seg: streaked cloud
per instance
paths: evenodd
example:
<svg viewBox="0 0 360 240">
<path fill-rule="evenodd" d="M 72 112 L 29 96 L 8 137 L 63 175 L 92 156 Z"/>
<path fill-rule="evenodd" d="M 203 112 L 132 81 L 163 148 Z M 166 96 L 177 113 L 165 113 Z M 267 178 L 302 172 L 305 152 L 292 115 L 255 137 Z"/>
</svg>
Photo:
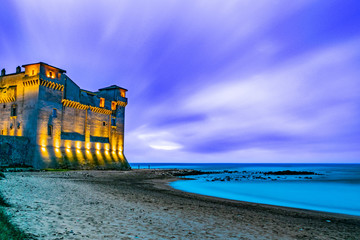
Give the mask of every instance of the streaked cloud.
<svg viewBox="0 0 360 240">
<path fill-rule="evenodd" d="M 0 17 L 0 67 L 6 67 L 10 73 L 17 65 L 41 61 L 66 69 L 70 77 L 82 87 L 95 90 L 107 85 L 117 84 L 128 89 L 129 104 L 126 110 L 126 155 L 130 161 L 194 161 L 287 162 L 360 162 L 360 134 L 359 121 L 360 117 L 359 70 L 360 55 L 359 2 L 354 0 L 344 2 L 336 1 L 264 1 L 235 1 L 205 0 L 183 1 L 149 1 L 107 0 L 99 2 L 81 0 L 25 1 L 2 1 L 3 12 Z"/>
</svg>

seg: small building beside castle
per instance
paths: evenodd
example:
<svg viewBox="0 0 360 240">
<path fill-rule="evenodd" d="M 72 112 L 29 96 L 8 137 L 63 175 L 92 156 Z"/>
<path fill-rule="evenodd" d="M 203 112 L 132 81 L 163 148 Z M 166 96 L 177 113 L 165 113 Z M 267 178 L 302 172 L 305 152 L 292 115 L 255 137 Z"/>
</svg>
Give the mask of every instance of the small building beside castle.
<svg viewBox="0 0 360 240">
<path fill-rule="evenodd" d="M 37 169 L 54 168 L 92 169 L 97 168 L 113 168 L 128 169 L 129 165 L 124 155 L 124 120 L 125 108 L 127 104 L 126 89 L 114 85 L 100 89 L 96 93 L 82 89 L 66 75 L 66 71 L 42 62 L 22 65 L 25 70 L 23 72 L 20 66 L 16 68 L 16 73 L 6 74 L 5 69 L 1 70 L 0 83 L 0 166 L 30 166 Z"/>
</svg>

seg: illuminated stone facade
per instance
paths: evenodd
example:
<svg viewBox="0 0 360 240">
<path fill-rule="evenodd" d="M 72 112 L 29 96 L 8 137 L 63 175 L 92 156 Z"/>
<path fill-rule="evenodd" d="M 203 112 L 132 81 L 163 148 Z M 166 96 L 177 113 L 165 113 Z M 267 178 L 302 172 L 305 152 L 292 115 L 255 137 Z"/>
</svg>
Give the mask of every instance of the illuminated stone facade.
<svg viewBox="0 0 360 240">
<path fill-rule="evenodd" d="M 77 169 L 84 168 L 88 169 L 99 168 L 130 168 L 124 154 L 124 118 L 125 108 L 127 104 L 126 89 L 114 85 L 109 87 L 100 89 L 96 92 L 92 92 L 81 89 L 66 75 L 66 71 L 41 62 L 39 63 L 23 65 L 24 71 L 18 66 L 15 73 L 7 75 L 3 68 L 0 78 L 0 165 L 23 165 L 32 166 L 39 169 L 46 168 L 73 168 Z"/>
</svg>

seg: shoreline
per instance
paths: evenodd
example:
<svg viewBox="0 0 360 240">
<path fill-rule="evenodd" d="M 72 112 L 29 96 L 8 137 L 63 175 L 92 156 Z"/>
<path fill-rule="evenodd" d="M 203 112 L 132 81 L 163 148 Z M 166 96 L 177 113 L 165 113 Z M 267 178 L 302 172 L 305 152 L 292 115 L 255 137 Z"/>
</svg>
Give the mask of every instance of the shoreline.
<svg viewBox="0 0 360 240">
<path fill-rule="evenodd" d="M 191 178 L 177 178 L 173 179 L 157 180 L 152 180 L 154 187 L 161 189 L 165 189 L 169 191 L 181 192 L 183 194 L 190 194 L 194 197 L 198 196 L 204 198 L 211 200 L 236 204 L 240 204 L 249 205 L 257 207 L 258 206 L 262 206 L 268 208 L 281 209 L 285 211 L 291 211 L 301 213 L 313 214 L 317 215 L 318 214 L 323 216 L 328 215 L 329 218 L 334 217 L 347 218 L 352 219 L 356 219 L 360 220 L 360 216 L 356 215 L 346 214 L 333 212 L 329 212 L 302 208 L 290 207 L 286 206 L 276 205 L 261 203 L 251 202 L 239 200 L 220 197 L 190 192 L 174 188 L 169 184 L 172 182 L 184 180 L 194 180 Z"/>
<path fill-rule="evenodd" d="M 14 223 L 27 233 L 33 234 L 37 239 L 120 239 L 267 239 L 356 239 L 360 234 L 360 217 L 355 216 L 260 204 L 220 198 L 186 192 L 172 188 L 168 182 L 179 180 L 174 176 L 174 170 L 141 170 L 122 171 L 80 171 L 58 172 L 36 172 L 6 173 L 6 179 L 0 182 L 0 190 L 12 206 L 8 211 Z"/>
<path fill-rule="evenodd" d="M 195 191 L 187 191 L 186 188 L 183 191 L 181 188 L 177 188 L 170 185 L 171 182 L 179 181 L 184 180 L 197 180 L 192 178 L 189 178 L 185 179 L 178 179 L 174 181 L 169 181 L 169 190 L 172 189 L 188 193 L 194 193 L 192 194 L 210 197 L 219 199 L 223 199 L 224 201 L 228 200 L 238 202 L 253 204 L 257 204 L 282 208 L 307 211 L 324 213 L 325 214 L 332 214 L 351 217 L 360 218 L 360 214 L 357 213 L 352 215 L 353 211 L 348 211 L 349 213 L 344 212 L 344 210 L 335 208 L 317 207 L 316 209 L 315 207 L 311 208 L 312 207 L 306 204 L 300 205 L 302 204 L 290 204 L 285 200 L 278 204 L 274 203 L 275 204 L 271 203 L 261 202 L 262 200 L 264 200 L 259 197 L 257 197 L 254 201 L 250 201 L 238 199 L 236 197 L 232 198 L 222 197 L 220 196 L 203 194 L 199 192 Z M 256 199 L 260 201 L 258 202 L 256 200 Z M 327 210 L 322 210 L 325 209 Z"/>
</svg>

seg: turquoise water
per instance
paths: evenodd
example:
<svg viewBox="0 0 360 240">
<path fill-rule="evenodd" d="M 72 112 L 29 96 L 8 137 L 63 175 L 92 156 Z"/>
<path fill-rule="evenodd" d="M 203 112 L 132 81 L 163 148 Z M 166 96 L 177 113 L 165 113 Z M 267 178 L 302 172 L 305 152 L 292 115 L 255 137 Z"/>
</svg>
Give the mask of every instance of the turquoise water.
<svg viewBox="0 0 360 240">
<path fill-rule="evenodd" d="M 171 169 L 175 168 L 180 169 L 194 169 L 206 171 L 218 171 L 218 174 L 212 174 L 193 176 L 194 180 L 181 180 L 171 183 L 171 186 L 177 189 L 194 193 L 218 197 L 236 200 L 282 206 L 314 210 L 346 214 L 360 216 L 360 164 L 134 164 L 132 168 L 149 168 Z M 277 171 L 284 171 L 282 170 L 301 171 L 310 171 L 315 172 L 320 175 L 298 176 L 288 176 L 266 175 L 258 172 Z M 226 170 L 231 172 L 224 172 Z"/>
</svg>

